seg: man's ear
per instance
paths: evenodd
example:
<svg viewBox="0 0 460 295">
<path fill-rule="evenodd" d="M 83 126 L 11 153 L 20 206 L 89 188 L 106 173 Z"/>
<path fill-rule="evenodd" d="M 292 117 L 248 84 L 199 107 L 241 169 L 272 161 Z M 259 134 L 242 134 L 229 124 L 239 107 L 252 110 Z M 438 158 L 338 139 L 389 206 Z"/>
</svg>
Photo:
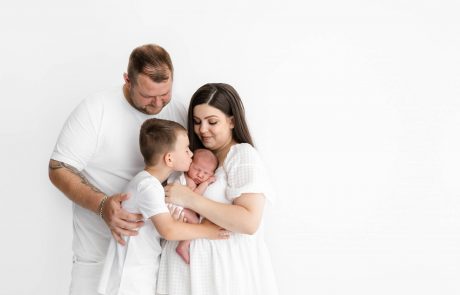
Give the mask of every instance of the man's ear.
<svg viewBox="0 0 460 295">
<path fill-rule="evenodd" d="M 173 164 L 173 157 L 172 153 L 166 153 L 164 156 L 164 160 L 166 165 L 171 168 L 172 168 Z"/>
</svg>

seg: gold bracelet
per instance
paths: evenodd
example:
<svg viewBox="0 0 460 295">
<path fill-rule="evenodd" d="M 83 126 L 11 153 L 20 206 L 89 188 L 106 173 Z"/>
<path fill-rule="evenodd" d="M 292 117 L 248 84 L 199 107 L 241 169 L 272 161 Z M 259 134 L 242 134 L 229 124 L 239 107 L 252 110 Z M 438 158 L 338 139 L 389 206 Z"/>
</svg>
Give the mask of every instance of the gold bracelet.
<svg viewBox="0 0 460 295">
<path fill-rule="evenodd" d="M 105 194 L 102 200 L 101 200 L 99 205 L 98 208 L 99 215 L 102 219 L 103 217 L 103 208 L 104 204 L 109 197 L 106 195 Z"/>
</svg>

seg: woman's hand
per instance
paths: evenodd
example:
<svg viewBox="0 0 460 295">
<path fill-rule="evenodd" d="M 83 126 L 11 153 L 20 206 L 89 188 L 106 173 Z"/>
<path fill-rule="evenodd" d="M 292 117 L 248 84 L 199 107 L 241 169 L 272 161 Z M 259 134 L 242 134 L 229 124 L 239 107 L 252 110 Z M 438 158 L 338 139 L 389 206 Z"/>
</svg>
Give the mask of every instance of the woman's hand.
<svg viewBox="0 0 460 295">
<path fill-rule="evenodd" d="M 193 197 L 193 191 L 188 187 L 180 184 L 174 183 L 166 186 L 164 187 L 166 196 L 165 200 L 167 203 L 171 203 L 176 204 L 183 207 L 189 207 L 188 205 L 191 197 L 192 199 Z"/>
</svg>

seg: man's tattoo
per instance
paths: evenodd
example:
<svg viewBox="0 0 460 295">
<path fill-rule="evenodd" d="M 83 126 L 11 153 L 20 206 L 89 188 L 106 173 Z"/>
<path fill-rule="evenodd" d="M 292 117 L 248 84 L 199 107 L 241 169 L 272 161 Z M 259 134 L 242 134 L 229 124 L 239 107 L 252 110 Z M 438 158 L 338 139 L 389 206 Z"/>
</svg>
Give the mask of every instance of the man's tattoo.
<svg viewBox="0 0 460 295">
<path fill-rule="evenodd" d="M 74 167 L 63 162 L 61 162 L 54 160 L 50 160 L 49 165 L 49 170 L 55 170 L 63 168 L 66 169 L 75 175 L 76 175 L 80 178 L 82 183 L 86 185 L 95 192 L 98 193 L 104 193 L 88 181 L 86 177 Z"/>
</svg>

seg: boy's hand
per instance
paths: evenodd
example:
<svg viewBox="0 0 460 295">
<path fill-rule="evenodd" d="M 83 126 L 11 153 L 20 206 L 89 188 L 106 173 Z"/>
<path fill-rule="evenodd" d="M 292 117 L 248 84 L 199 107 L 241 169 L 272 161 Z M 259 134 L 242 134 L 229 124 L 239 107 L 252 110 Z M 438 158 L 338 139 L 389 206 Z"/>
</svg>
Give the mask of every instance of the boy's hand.
<svg viewBox="0 0 460 295">
<path fill-rule="evenodd" d="M 230 231 L 224 229 L 205 219 L 202 222 L 203 225 L 207 227 L 208 227 L 209 233 L 208 239 L 215 240 L 225 240 L 229 239 L 230 233 Z"/>
<path fill-rule="evenodd" d="M 105 202 L 102 209 L 102 215 L 104 220 L 108 226 L 111 231 L 112 235 L 118 243 L 125 246 L 125 242 L 122 236 L 134 236 L 138 234 L 138 229 L 144 225 L 143 218 L 141 214 L 134 214 L 128 212 L 122 208 L 121 203 L 130 197 L 126 194 L 116 194 L 109 197 Z"/>
</svg>

